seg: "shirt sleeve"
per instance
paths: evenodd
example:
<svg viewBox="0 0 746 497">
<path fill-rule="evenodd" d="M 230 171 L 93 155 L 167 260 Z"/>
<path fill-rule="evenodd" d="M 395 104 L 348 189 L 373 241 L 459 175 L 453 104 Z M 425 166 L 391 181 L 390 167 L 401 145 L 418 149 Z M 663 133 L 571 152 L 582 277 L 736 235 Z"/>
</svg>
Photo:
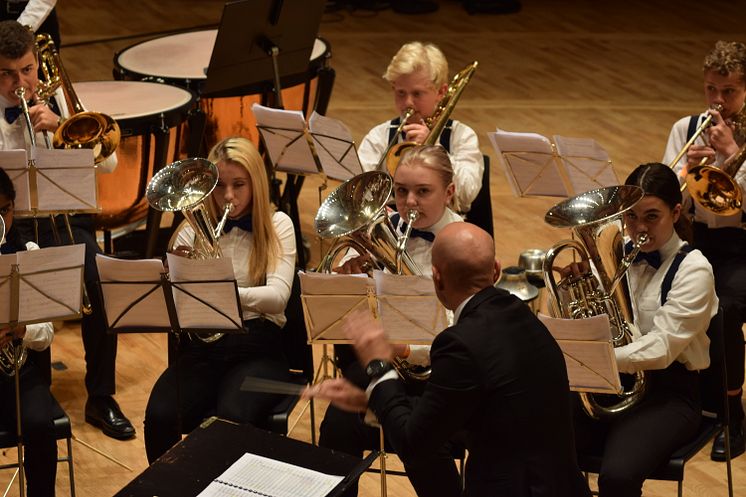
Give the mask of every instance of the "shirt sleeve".
<svg viewBox="0 0 746 497">
<path fill-rule="evenodd" d="M 53 339 L 54 333 L 53 326 L 51 322 L 32 324 L 26 325 L 26 332 L 23 339 L 23 344 L 29 349 L 37 351 L 42 351 L 49 347 Z"/>
<path fill-rule="evenodd" d="M 697 346 L 695 339 L 706 333 L 711 319 L 717 311 L 718 300 L 715 294 L 713 276 L 711 267 L 703 257 L 694 257 L 691 253 L 684 260 L 676 273 L 665 304 L 655 311 L 652 329 L 631 343 L 614 349 L 619 370 L 625 373 L 633 373 L 638 371 L 664 369 L 673 363 L 689 345 Z M 697 370 L 705 368 L 709 365 L 709 357 L 706 351 L 699 351 L 704 363 L 695 365 Z M 708 345 L 709 340 L 702 340 L 702 347 Z"/>
<path fill-rule="evenodd" d="M 358 153 L 363 171 L 371 171 L 375 169 L 383 154 L 386 150 L 388 143 L 388 134 L 389 122 L 387 121 L 378 125 L 371 129 L 363 139 L 358 149 Z"/>
<path fill-rule="evenodd" d="M 450 153 L 449 154 L 454 172 L 454 179 L 458 203 L 457 210 L 461 212 L 469 212 L 472 203 L 481 189 L 484 170 L 484 162 L 476 133 L 469 126 L 454 120 L 451 138 Z"/>
<path fill-rule="evenodd" d="M 280 242 L 280 254 L 276 261 L 273 271 L 267 274 L 265 285 L 250 287 L 239 287 L 239 295 L 243 309 L 264 314 L 280 314 L 284 312 L 290 295 L 295 269 L 296 247 L 294 228 L 290 218 L 282 212 L 276 212 L 273 216 L 273 223 Z"/>
<path fill-rule="evenodd" d="M 56 0 L 30 0 L 17 20 L 21 24 L 25 26 L 30 26 L 33 31 L 36 32 L 49 15 L 56 4 Z"/>
</svg>

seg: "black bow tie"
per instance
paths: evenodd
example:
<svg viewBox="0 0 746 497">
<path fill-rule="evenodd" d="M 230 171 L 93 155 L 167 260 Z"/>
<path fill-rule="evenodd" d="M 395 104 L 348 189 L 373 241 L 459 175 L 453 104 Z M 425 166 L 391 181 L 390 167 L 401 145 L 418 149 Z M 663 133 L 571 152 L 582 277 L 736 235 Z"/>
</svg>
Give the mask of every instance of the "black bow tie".
<svg viewBox="0 0 746 497">
<path fill-rule="evenodd" d="M 252 232 L 252 218 L 250 213 L 236 220 L 231 219 L 227 219 L 223 229 L 224 233 L 228 233 L 235 227 L 247 232 Z"/>
<path fill-rule="evenodd" d="M 644 252 L 640 251 L 637 255 L 633 261 L 633 263 L 637 263 L 643 261 L 647 262 L 650 266 L 656 269 L 660 268 L 662 262 L 660 252 L 658 250 L 650 252 Z M 632 242 L 628 242 L 625 247 L 625 251 L 628 253 L 632 251 L 633 247 Z"/>
<path fill-rule="evenodd" d="M 20 105 L 16 106 L 8 107 L 5 108 L 5 118 L 8 123 L 13 124 L 22 113 L 22 109 Z M 34 103 L 30 101 L 27 103 L 29 107 Z"/>
<path fill-rule="evenodd" d="M 421 238 L 428 241 L 432 243 L 435 238 L 435 234 L 431 232 L 413 228 L 410 234 L 410 238 Z M 398 213 L 392 216 L 392 224 L 394 224 L 400 232 L 400 234 L 405 233 L 408 226 L 407 222 L 400 222 L 401 218 Z"/>
</svg>

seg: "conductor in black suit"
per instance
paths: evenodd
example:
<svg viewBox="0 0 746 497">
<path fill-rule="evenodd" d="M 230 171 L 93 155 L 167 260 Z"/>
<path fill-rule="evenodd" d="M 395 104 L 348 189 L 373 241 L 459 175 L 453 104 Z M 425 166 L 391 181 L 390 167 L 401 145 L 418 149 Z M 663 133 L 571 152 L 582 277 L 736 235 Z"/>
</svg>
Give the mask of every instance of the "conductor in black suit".
<svg viewBox="0 0 746 497">
<path fill-rule="evenodd" d="M 372 380 L 367 393 L 343 379 L 328 380 L 309 389 L 307 395 L 325 398 L 341 409 L 362 412 L 370 408 L 384 428 L 384 433 L 402 460 L 426 459 L 459 433 L 465 437 L 468 452 L 464 496 L 589 496 L 590 491 L 578 468 L 575 451 L 568 380 L 562 353 L 554 339 L 526 305 L 509 293 L 492 287 L 501 268 L 494 258 L 493 241 L 487 233 L 468 223 L 452 223 L 441 230 L 432 247 L 433 279 L 438 297 L 445 307 L 455 312 L 455 325 L 441 332 L 433 342 L 431 353 L 432 372 L 423 394 L 416 403 L 406 396 L 404 387 L 390 363 L 394 353 L 380 324 L 361 313 L 346 320 L 345 331 L 353 341 L 358 356 Z"/>
</svg>

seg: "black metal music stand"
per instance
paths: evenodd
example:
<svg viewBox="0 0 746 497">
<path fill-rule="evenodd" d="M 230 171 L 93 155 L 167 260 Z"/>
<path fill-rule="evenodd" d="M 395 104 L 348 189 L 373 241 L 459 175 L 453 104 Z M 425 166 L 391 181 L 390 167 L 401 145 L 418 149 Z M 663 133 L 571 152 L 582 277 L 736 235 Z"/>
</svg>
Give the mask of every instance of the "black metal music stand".
<svg viewBox="0 0 746 497">
<path fill-rule="evenodd" d="M 316 38 L 325 2 L 321 0 L 238 0 L 226 3 L 209 65 L 203 96 L 215 98 L 258 93 L 262 94 L 262 100 L 277 108 L 283 108 L 281 91 L 283 85 L 294 85 L 308 78 L 308 64 Z M 298 262 L 299 267 L 305 268 L 307 263 L 302 238 L 297 199 L 304 177 L 288 174 L 285 192 L 280 196 L 278 186 L 274 185 L 273 198 L 277 199 L 280 208 L 292 218 L 295 231 Z"/>
</svg>

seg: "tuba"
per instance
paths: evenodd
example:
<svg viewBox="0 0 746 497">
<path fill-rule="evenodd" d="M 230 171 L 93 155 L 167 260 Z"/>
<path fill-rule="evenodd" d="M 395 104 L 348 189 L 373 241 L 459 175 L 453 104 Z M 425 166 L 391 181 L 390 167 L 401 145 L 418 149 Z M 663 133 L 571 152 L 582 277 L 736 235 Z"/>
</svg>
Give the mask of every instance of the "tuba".
<svg viewBox="0 0 746 497">
<path fill-rule="evenodd" d="M 565 240 L 556 244 L 547 252 L 543 267 L 544 276 L 554 316 L 567 319 L 579 319 L 604 314 L 609 316 L 613 346 L 618 347 L 632 342 L 632 334 L 629 326 L 633 317 L 625 274 L 630 265 L 648 239 L 645 233 L 634 241 L 634 249 L 625 257 L 623 235 L 623 213 L 634 206 L 644 195 L 643 190 L 635 186 L 613 186 L 590 191 L 568 199 L 556 205 L 545 214 L 545 222 L 555 227 L 572 229 L 574 236 L 577 240 Z M 630 389 L 620 392 L 618 403 L 611 405 L 602 405 L 590 393 L 579 393 L 581 402 L 588 415 L 595 419 L 612 416 L 623 412 L 638 402 L 647 390 L 645 372 L 637 372 L 634 378 L 634 384 Z M 582 259 L 590 261 L 597 277 L 590 270 L 579 278 L 568 276 L 557 282 L 554 277 L 553 268 L 555 258 L 563 249 L 571 249 L 579 253 Z"/>
<path fill-rule="evenodd" d="M 12 341 L 1 348 L 0 349 L 0 372 L 9 377 L 15 376 L 16 364 L 18 369 L 25 363 L 27 356 L 27 350 L 23 343 L 15 345 Z M 5 224 L 3 218 L 0 216 L 0 242 L 1 244 L 5 237 Z"/>
<path fill-rule="evenodd" d="M 422 271 L 406 252 L 406 244 L 411 232 L 413 224 L 419 216 L 419 211 L 409 211 L 407 230 L 399 237 L 386 212 L 386 205 L 393 187 L 392 179 L 387 173 L 376 171 L 369 171 L 354 177 L 338 186 L 325 200 L 318 211 L 314 221 L 315 229 L 322 239 L 337 239 L 317 267 L 318 272 L 331 273 L 334 262 L 342 251 L 351 248 L 361 254 L 370 254 L 375 269 L 387 270 L 394 274 L 421 275 Z M 393 365 L 404 379 L 423 381 L 428 379 L 430 374 L 429 368 L 408 364 L 406 360 L 394 358 Z"/>
<path fill-rule="evenodd" d="M 430 131 L 427 137 L 423 143 L 407 142 L 399 143 L 395 145 L 391 144 L 385 153 L 387 168 L 392 177 L 396 169 L 403 153 L 408 149 L 417 145 L 435 145 L 446 125 L 449 117 L 455 107 L 457 102 L 477 68 L 478 62 L 474 61 L 456 74 L 452 79 L 444 96 L 441 100 L 433 113 L 425 122 Z M 407 109 L 395 136 L 397 138 L 401 128 L 411 114 L 411 109 Z"/>
<path fill-rule="evenodd" d="M 45 100 L 51 97 L 58 87 L 62 87 L 65 99 L 72 115 L 62 122 L 54 134 L 53 143 L 55 148 L 79 149 L 84 148 L 93 149 L 95 163 L 100 163 L 113 154 L 119 144 L 121 135 L 119 126 L 110 116 L 101 113 L 84 111 L 83 107 L 63 66 L 61 58 L 49 34 L 37 34 L 36 41 L 40 67 L 45 80 L 40 81 L 40 93 L 39 98 Z"/>
<path fill-rule="evenodd" d="M 147 187 L 146 194 L 147 201 L 152 208 L 164 212 L 180 211 L 195 233 L 194 246 L 189 255 L 190 258 L 201 259 L 218 258 L 222 256 L 218 241 L 224 225 L 233 206 L 228 202 L 224 207 L 223 214 L 216 227 L 213 218 L 213 211 L 207 200 L 210 194 L 218 183 L 218 170 L 216 165 L 204 158 L 192 158 L 174 162 L 166 166 L 153 176 Z M 194 334 L 201 340 L 209 344 L 223 337 L 223 333 L 200 333 Z"/>
</svg>

